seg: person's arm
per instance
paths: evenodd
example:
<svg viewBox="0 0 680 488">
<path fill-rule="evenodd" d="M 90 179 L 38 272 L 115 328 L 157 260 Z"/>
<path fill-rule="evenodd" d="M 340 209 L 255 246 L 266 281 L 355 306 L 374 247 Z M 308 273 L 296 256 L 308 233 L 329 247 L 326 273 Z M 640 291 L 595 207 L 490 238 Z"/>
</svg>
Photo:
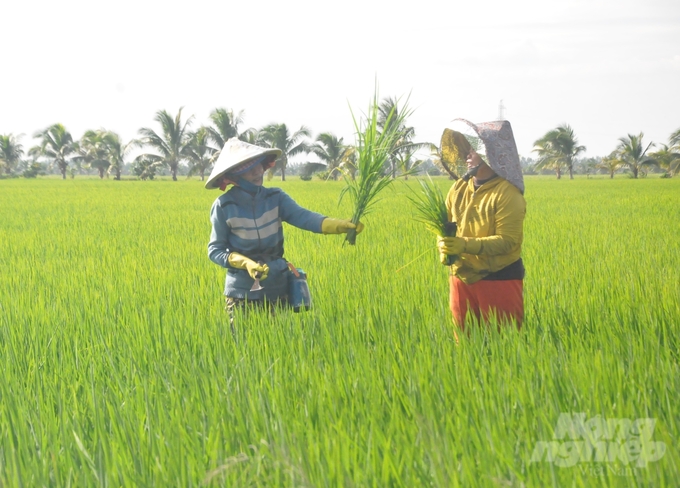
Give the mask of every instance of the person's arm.
<svg viewBox="0 0 680 488">
<path fill-rule="evenodd" d="M 438 236 L 437 245 L 441 255 L 480 254 L 492 256 L 508 254 L 514 247 L 522 242 L 523 236 L 523 222 L 525 214 L 525 201 L 521 193 L 513 191 L 507 191 L 500 195 L 496 206 L 495 219 L 495 234 L 487 237 L 446 237 Z"/>
<path fill-rule="evenodd" d="M 228 249 L 230 229 L 226 222 L 226 217 L 218 199 L 213 205 L 211 212 L 211 218 L 212 228 L 210 241 L 208 245 L 208 253 L 211 260 L 222 267 L 229 268 L 243 269 L 247 271 L 252 278 L 264 280 L 268 277 L 269 267 L 265 264 L 260 264 L 245 256 L 236 252 L 232 252 Z"/>
<path fill-rule="evenodd" d="M 318 213 L 306 209 L 300 206 L 289 196 L 281 190 L 279 204 L 281 220 L 299 228 L 317 233 L 322 233 L 322 222 L 326 217 Z"/>
<path fill-rule="evenodd" d="M 212 225 L 210 240 L 208 246 L 208 253 L 210 260 L 222 267 L 229 268 L 228 258 L 230 253 L 228 248 L 229 244 L 229 228 L 226 222 L 226 217 L 218 199 L 213 204 L 211 211 L 210 218 Z"/>
<path fill-rule="evenodd" d="M 525 200 L 519 191 L 507 191 L 500 195 L 497 205 L 495 216 L 495 235 L 486 237 L 463 237 L 465 244 L 464 253 L 473 254 L 482 254 L 492 256 L 508 254 L 516 245 L 521 244 L 523 237 L 523 224 L 526 208 Z"/>
</svg>

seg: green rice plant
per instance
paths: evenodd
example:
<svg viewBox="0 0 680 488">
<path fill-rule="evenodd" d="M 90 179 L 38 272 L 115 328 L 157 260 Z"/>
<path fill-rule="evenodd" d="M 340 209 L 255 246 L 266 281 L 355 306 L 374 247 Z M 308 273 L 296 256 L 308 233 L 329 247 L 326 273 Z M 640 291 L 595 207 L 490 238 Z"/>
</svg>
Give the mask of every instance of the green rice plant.
<svg viewBox="0 0 680 488">
<path fill-rule="evenodd" d="M 396 112 L 397 103 L 393 106 L 381 129 L 378 123 L 380 111 L 377 85 L 372 100 L 365 118 L 358 121 L 350 107 L 357 136 L 356 152 L 357 158 L 355 166 L 358 175 L 355 179 L 346 169 L 342 174 L 346 185 L 340 193 L 340 202 L 345 194 L 349 194 L 353 207 L 352 223 L 358 224 L 362 216 L 367 215 L 378 201 L 377 196 L 394 181 L 385 171 L 385 166 L 396 146 L 403 135 L 402 130 L 404 120 L 413 113 L 408 107 L 408 98 L 400 113 Z M 346 240 L 350 245 L 354 245 L 356 241 L 356 231 L 352 230 L 346 234 Z"/>
<path fill-rule="evenodd" d="M 421 188 L 420 192 L 413 191 L 413 195 L 408 197 L 414 206 L 416 213 L 416 221 L 424 223 L 427 229 L 439 236 L 448 237 L 455 236 L 457 231 L 457 223 L 449 221 L 448 212 L 444 195 L 440 188 L 432 182 L 430 177 L 429 182 L 421 179 L 417 179 Z M 450 266 L 455 262 L 456 256 L 448 255 L 445 264 Z"/>
<path fill-rule="evenodd" d="M 408 187 L 421 191 L 414 180 L 390 187 L 374 210 L 382 216 L 371 227 L 371 237 L 350 260 L 344 253 L 319 252 L 330 238 L 286 225 L 286 258 L 307 271 L 316 308 L 309 312 L 252 313 L 237 323 L 239 341 L 234 341 L 223 305 L 224 271 L 208 260 L 205 253 L 210 227 L 207 215 L 216 195 L 196 180 L 125 181 L 51 178 L 0 179 L 0 486 L 202 486 L 333 487 L 337 486 L 520 487 L 676 487 L 680 468 L 680 356 L 678 283 L 680 279 L 680 206 L 680 179 L 598 177 L 567 182 L 543 176 L 527 176 L 527 212 L 522 256 L 525 263 L 525 321 L 521 331 L 477 326 L 458 343 L 453 339 L 446 272 L 434 259 L 395 273 L 415 250 L 431 246 L 431 236 L 413 216 Z M 576 449 L 583 437 L 554 439 L 560 415 L 581 413 L 588 419 L 657 420 L 650 441 L 667 446 L 661 458 L 644 466 L 626 462 L 621 448 L 635 445 L 616 437 L 599 439 L 608 450 L 602 462 L 578 460 L 572 467 L 556 464 L 587 451 Z M 337 213 L 337 198 L 344 182 L 275 182 L 301 205 L 324 214 Z M 558 443 L 554 461 L 533 458 L 539 443 Z M 451 180 L 433 177 L 445 195 Z M 350 201 L 344 200 L 340 212 L 350 214 Z"/>
</svg>

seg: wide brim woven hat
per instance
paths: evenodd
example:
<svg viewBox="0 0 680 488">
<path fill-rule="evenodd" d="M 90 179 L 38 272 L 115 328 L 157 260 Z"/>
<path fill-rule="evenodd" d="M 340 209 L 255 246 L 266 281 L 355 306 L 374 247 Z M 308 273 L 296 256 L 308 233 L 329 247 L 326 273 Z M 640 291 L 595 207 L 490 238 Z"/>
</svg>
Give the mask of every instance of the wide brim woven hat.
<svg viewBox="0 0 680 488">
<path fill-rule="evenodd" d="M 276 148 L 267 148 L 247 143 L 236 138 L 231 138 L 226 142 L 219 155 L 216 161 L 209 177 L 205 185 L 205 189 L 213 189 L 221 187 L 221 181 L 224 176 L 236 173 L 254 163 L 259 162 L 264 166 L 265 170 L 273 166 L 276 160 L 282 153 L 280 149 Z"/>
<path fill-rule="evenodd" d="M 511 183 L 524 193 L 524 184 L 522 171 L 516 144 L 510 122 L 506 120 L 479 123 L 475 124 L 464 119 L 455 119 L 452 123 L 453 129 L 445 129 L 441 144 L 442 158 L 445 163 L 454 164 L 457 158 L 465 158 L 472 147 L 481 156 L 494 172 Z"/>
</svg>

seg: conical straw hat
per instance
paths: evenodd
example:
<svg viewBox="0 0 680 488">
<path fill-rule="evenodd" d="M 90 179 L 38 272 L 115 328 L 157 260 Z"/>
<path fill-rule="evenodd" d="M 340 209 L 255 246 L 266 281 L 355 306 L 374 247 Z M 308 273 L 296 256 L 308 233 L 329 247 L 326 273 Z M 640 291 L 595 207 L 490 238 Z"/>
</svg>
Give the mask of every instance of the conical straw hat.
<svg viewBox="0 0 680 488">
<path fill-rule="evenodd" d="M 453 124 L 457 130 L 446 129 L 442 138 L 442 157 L 452 159 L 456 157 L 466 158 L 471 146 L 482 157 L 494 172 L 511 183 L 524 193 L 524 182 L 519 157 L 510 122 L 506 120 L 487 122 L 475 124 L 464 119 L 454 119 Z M 446 163 L 453 164 L 448 159 Z"/>
<path fill-rule="evenodd" d="M 264 158 L 262 162 L 265 167 L 270 166 L 281 154 L 281 150 L 277 148 L 266 148 L 247 143 L 236 138 L 231 138 L 225 144 L 220 153 L 208 179 L 205 185 L 205 189 L 212 189 L 219 188 L 222 177 L 231 172 L 237 171 L 239 167 L 246 165 L 254 159 L 259 158 Z"/>
</svg>

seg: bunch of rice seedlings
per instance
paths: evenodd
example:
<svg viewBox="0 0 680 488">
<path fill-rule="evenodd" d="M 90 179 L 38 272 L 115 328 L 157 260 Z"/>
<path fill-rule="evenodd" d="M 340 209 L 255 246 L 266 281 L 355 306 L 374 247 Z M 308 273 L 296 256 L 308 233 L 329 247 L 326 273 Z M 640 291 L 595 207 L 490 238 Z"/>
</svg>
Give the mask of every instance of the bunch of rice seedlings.
<svg viewBox="0 0 680 488">
<path fill-rule="evenodd" d="M 421 189 L 420 193 L 413 191 L 413 196 L 408 198 L 412 203 L 416 211 L 416 220 L 425 224 L 426 228 L 437 235 L 446 237 L 455 236 L 457 231 L 457 223 L 449 221 L 445 198 L 440 188 L 433 183 L 432 180 L 426 181 L 418 179 Z M 451 265 L 455 262 L 456 256 L 448 256 L 446 264 Z"/>
<path fill-rule="evenodd" d="M 355 166 L 358 174 L 357 178 L 352 178 L 348 171 L 343 171 L 343 178 L 346 184 L 340 194 L 340 201 L 346 193 L 350 195 L 354 210 L 351 221 L 357 225 L 361 218 L 369 213 L 377 201 L 376 197 L 393 181 L 385 169 L 386 164 L 403 135 L 404 120 L 413 112 L 408 107 L 406 101 L 400 113 L 395 112 L 396 103 L 385 120 L 382 128 L 377 125 L 380 111 L 377 87 L 365 118 L 358 122 L 352 110 L 352 116 L 357 134 L 356 154 L 357 158 Z M 356 241 L 356 232 L 352 230 L 346 234 L 346 240 L 350 245 L 354 245 Z"/>
</svg>

